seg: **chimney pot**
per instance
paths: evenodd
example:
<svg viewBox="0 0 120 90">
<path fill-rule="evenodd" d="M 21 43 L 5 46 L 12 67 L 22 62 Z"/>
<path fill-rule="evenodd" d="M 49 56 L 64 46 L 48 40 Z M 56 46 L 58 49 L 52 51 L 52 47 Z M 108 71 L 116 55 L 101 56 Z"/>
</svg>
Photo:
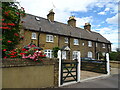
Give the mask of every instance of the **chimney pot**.
<svg viewBox="0 0 120 90">
<path fill-rule="evenodd" d="M 72 17 L 69 17 L 68 24 L 69 25 L 74 26 L 72 27 L 76 27 L 76 20 L 74 16 L 70 16 Z"/>
<path fill-rule="evenodd" d="M 49 21 L 54 21 L 54 15 L 56 13 L 54 13 L 52 8 L 49 12 L 48 16 L 47 14 L 47 19 L 51 20 Z"/>
<path fill-rule="evenodd" d="M 84 29 L 86 29 L 90 31 L 91 31 L 91 27 L 90 23 L 85 23 Z"/>
</svg>

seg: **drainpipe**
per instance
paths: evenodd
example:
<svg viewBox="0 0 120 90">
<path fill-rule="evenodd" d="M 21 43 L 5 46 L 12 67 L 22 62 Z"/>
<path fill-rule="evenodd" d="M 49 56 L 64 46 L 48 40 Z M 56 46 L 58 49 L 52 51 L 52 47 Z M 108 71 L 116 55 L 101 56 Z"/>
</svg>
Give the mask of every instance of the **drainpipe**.
<svg viewBox="0 0 120 90">
<path fill-rule="evenodd" d="M 71 33 L 70 31 L 70 36 L 68 38 L 68 45 L 70 49 L 70 43 Z M 71 52 L 69 52 L 68 59 L 70 59 L 70 58 L 71 54 L 70 56 Z M 71 58 L 72 60 L 72 57 Z"/>
<path fill-rule="evenodd" d="M 38 45 L 37 45 L 39 48 L 39 42 L 40 38 L 39 38 L 41 30 L 41 26 L 39 29 L 38 38 Z"/>
</svg>

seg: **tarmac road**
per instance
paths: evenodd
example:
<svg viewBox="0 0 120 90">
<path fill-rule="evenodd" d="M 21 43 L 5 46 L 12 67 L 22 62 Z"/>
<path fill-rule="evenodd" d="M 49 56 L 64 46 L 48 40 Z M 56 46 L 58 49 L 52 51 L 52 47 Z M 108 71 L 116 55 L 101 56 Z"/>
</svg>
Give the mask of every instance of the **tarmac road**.
<svg viewBox="0 0 120 90">
<path fill-rule="evenodd" d="M 120 73 L 116 73 L 118 74 L 112 74 L 108 76 L 102 77 L 95 79 L 89 80 L 82 82 L 70 85 L 61 87 L 62 88 L 118 88 L 118 83 L 120 83 Z"/>
</svg>

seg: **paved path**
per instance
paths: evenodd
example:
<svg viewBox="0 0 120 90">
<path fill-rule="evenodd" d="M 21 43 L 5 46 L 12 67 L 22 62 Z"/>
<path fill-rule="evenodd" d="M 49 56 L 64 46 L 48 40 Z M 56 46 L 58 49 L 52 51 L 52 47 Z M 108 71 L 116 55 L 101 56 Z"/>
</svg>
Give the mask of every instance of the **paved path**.
<svg viewBox="0 0 120 90">
<path fill-rule="evenodd" d="M 60 87 L 63 88 L 118 88 L 118 80 L 120 84 L 120 79 L 117 78 L 120 77 L 120 72 L 118 72 L 118 70 L 114 68 L 113 68 L 111 72 L 111 75 L 105 77 L 101 77 L 96 79 L 89 80 L 79 83 L 66 86 Z"/>
</svg>

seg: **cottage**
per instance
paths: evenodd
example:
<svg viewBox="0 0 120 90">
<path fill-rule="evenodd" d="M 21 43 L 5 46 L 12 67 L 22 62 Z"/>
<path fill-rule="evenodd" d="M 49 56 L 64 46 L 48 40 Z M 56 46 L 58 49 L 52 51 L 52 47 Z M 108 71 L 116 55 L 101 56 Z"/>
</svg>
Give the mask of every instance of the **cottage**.
<svg viewBox="0 0 120 90">
<path fill-rule="evenodd" d="M 26 15 L 26 17 L 22 18 L 22 21 L 25 23 L 22 23 L 23 28 L 22 28 L 20 33 L 24 36 L 24 39 L 19 42 L 21 43 L 17 46 L 20 47 L 22 47 L 29 44 L 31 41 L 39 47 L 43 48 L 44 52 L 46 53 L 47 57 L 52 58 L 52 50 L 54 47 L 58 47 L 61 48 L 66 47 L 70 49 L 71 50 L 69 54 L 67 55 L 66 56 L 66 51 L 62 52 L 64 53 L 63 58 L 66 59 L 73 59 L 77 52 L 79 52 L 81 53 L 81 57 L 89 57 L 99 59 L 99 55 L 101 52 L 104 56 L 106 53 L 111 51 L 111 45 L 110 41 L 109 41 L 104 37 L 100 34 L 91 30 L 91 26 L 90 23 L 85 23 L 85 24 L 84 28 L 82 28 L 76 27 L 76 21 L 74 17 L 75 16 L 71 16 L 68 21 L 68 24 L 65 24 L 60 22 L 54 21 L 54 14 L 55 14 L 52 9 L 47 16 L 47 19 L 29 14 Z"/>
</svg>

